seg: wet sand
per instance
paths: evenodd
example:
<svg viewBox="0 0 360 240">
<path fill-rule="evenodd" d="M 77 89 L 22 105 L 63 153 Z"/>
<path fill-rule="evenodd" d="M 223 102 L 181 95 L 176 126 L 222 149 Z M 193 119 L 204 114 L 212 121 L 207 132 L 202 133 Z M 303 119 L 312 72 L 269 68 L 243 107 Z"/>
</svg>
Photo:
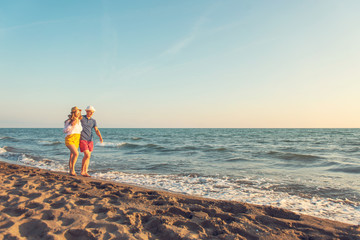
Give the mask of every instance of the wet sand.
<svg viewBox="0 0 360 240">
<path fill-rule="evenodd" d="M 97 180 L 80 176 L 73 177 L 66 174 L 0 162 L 0 177 L 1 181 L 0 192 L 0 239 L 122 239 L 260 239 L 360 239 L 360 226 L 356 226 L 338 222 L 295 213 L 287 210 L 238 202 L 214 200 L 150 189 L 129 185 Z"/>
</svg>

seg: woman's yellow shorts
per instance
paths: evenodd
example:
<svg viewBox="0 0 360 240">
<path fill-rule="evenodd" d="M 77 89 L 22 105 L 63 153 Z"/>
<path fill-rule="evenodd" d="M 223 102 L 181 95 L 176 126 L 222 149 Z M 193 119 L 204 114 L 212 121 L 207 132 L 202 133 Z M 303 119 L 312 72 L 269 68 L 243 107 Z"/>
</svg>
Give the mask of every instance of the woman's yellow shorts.
<svg viewBox="0 0 360 240">
<path fill-rule="evenodd" d="M 79 147 L 80 139 L 80 134 L 70 134 L 72 135 L 68 135 L 65 139 L 65 145 L 67 146 L 71 145 L 75 145 L 76 149 L 77 148 Z"/>
</svg>

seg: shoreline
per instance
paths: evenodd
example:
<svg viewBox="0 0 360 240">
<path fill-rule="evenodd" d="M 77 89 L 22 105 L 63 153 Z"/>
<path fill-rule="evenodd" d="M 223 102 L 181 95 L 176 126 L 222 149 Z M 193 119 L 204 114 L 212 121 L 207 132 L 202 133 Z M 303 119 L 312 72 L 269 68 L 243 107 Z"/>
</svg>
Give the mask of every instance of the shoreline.
<svg viewBox="0 0 360 240">
<path fill-rule="evenodd" d="M 210 199 L 127 184 L 77 176 L 73 177 L 65 173 L 12 164 L 0 161 L 0 177 L 3 183 L 0 189 L 0 234 L 6 239 L 21 239 L 32 238 L 55 239 L 182 239 L 331 239 L 341 238 L 348 239 L 360 239 L 360 226 L 295 213 L 288 210 L 266 206 L 230 201 Z"/>
</svg>

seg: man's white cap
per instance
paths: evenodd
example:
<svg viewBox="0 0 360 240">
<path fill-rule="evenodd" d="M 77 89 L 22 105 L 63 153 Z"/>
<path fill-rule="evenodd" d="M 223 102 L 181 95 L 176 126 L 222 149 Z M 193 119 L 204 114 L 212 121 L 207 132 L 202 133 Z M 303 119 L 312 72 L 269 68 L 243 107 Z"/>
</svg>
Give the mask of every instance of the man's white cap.
<svg viewBox="0 0 360 240">
<path fill-rule="evenodd" d="M 95 112 L 95 108 L 94 107 L 90 105 L 91 106 L 86 106 L 88 107 L 84 110 L 87 111 L 91 111 Z"/>
</svg>

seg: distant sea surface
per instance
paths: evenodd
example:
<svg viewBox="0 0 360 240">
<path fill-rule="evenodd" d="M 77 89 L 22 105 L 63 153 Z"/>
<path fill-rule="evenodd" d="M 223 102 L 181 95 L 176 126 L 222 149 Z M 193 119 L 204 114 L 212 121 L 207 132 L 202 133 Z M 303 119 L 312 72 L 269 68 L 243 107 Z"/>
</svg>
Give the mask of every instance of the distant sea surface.
<svg viewBox="0 0 360 240">
<path fill-rule="evenodd" d="M 95 148 L 90 162 L 89 173 L 96 178 L 120 182 L 217 199 L 241 201 L 256 204 L 269 205 L 319 217 L 360 225 L 360 129 L 108 129 L 100 129 L 105 142 L 101 144 L 95 134 Z M 57 171 L 67 171 L 69 151 L 64 144 L 64 135 L 61 129 L 25 129 L 1 128 L 0 133 L 0 160 L 11 163 L 27 165 Z M 76 166 L 78 174 L 80 170 L 82 155 L 81 153 Z"/>
</svg>

